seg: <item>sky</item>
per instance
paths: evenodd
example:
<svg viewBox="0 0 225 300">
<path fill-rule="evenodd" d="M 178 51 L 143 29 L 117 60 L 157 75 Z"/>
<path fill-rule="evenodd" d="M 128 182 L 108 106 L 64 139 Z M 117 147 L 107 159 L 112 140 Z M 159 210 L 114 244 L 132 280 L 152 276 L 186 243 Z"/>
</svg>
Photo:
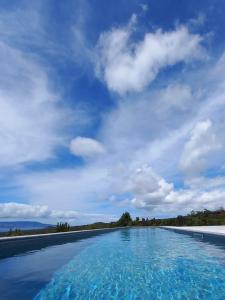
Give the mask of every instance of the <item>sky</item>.
<svg viewBox="0 0 225 300">
<path fill-rule="evenodd" d="M 1 220 L 34 220 L 47 222 L 68 221 L 72 224 L 82 224 L 100 221 L 114 221 L 125 211 L 129 211 L 133 217 L 170 217 L 203 209 L 217 209 L 225 206 L 225 24 L 225 0 L 142 0 L 115 0 L 17 1 L 0 0 L 0 216 Z"/>
</svg>

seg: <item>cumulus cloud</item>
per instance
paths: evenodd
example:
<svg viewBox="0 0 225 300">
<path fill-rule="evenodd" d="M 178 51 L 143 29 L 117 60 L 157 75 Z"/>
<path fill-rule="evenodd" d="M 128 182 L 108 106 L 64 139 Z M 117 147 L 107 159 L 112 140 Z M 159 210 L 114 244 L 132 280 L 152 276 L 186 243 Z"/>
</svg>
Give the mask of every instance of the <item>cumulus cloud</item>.
<svg viewBox="0 0 225 300">
<path fill-rule="evenodd" d="M 187 62 L 193 59 L 199 58 L 204 56 L 204 51 L 201 45 L 202 37 L 198 34 L 193 34 L 189 32 L 187 27 L 181 26 L 171 31 L 167 32 L 159 31 L 146 33 L 143 40 L 139 42 L 135 42 L 131 40 L 132 30 L 132 25 L 125 28 L 115 28 L 102 34 L 99 39 L 97 47 L 96 63 L 97 73 L 100 78 L 105 81 L 109 89 L 118 93 L 123 94 L 129 91 L 140 91 L 153 81 L 161 69 L 182 62 Z"/>
<path fill-rule="evenodd" d="M 203 189 L 183 189 L 176 191 L 174 191 L 168 195 L 166 200 L 170 201 L 171 205 L 165 205 L 165 207 L 161 206 L 160 210 L 166 212 L 170 212 L 177 211 L 185 213 L 189 213 L 192 210 L 210 209 L 212 210 L 217 209 L 224 206 L 225 188 L 223 185 L 223 187 L 214 189 L 207 191 Z"/>
<path fill-rule="evenodd" d="M 187 142 L 184 148 L 184 151 L 181 158 L 180 165 L 181 167 L 186 173 L 193 174 L 201 172 L 204 168 L 206 164 L 206 156 L 211 152 L 219 148 L 221 146 L 218 142 L 215 134 L 213 130 L 213 126 L 211 120 L 204 120 L 206 121 L 201 121 L 196 124 L 191 133 L 190 139 Z"/>
<path fill-rule="evenodd" d="M 80 156 L 86 158 L 90 158 L 95 157 L 99 155 L 103 154 L 106 152 L 104 147 L 101 143 L 94 139 L 85 137 L 77 137 L 73 139 L 70 144 L 70 151 L 75 155 Z"/>
<path fill-rule="evenodd" d="M 5 219 L 9 218 L 16 219 L 31 219 L 35 218 L 40 219 L 52 219 L 56 220 L 60 219 L 69 220 L 67 219 L 74 220 L 72 219 L 79 220 L 85 219 L 94 220 L 101 220 L 107 218 L 107 220 L 113 220 L 116 218 L 112 215 L 92 214 L 86 213 L 82 213 L 78 211 L 70 210 L 52 210 L 46 205 L 34 205 L 24 204 L 12 202 L 6 203 L 0 203 L 0 218 L 5 218 Z"/>
<path fill-rule="evenodd" d="M 173 190 L 173 184 L 168 183 L 161 177 L 156 174 L 150 167 L 146 165 L 138 169 L 130 176 L 128 186 L 128 190 L 135 196 L 131 201 L 136 207 L 148 209 L 152 209 L 156 206 L 160 206 L 165 200 L 167 195 Z"/>
<path fill-rule="evenodd" d="M 129 200 L 131 204 L 138 208 L 144 209 L 150 212 L 161 213 L 173 213 L 178 211 L 184 213 L 188 213 L 192 210 L 197 210 L 205 208 L 210 209 L 216 209 L 224 205 L 225 189 L 225 177 L 211 178 L 197 178 L 193 181 L 188 183 L 191 185 L 189 187 L 176 190 L 172 183 L 168 183 L 165 179 L 155 173 L 150 167 L 146 165 L 136 170 L 130 178 L 128 190 L 135 197 Z"/>
</svg>

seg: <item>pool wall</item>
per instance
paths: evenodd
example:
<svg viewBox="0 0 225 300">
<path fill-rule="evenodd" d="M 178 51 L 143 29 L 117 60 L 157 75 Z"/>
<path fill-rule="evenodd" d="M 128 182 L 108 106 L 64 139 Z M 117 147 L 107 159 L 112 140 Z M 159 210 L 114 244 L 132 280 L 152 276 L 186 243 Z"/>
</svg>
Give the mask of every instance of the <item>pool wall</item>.
<svg viewBox="0 0 225 300">
<path fill-rule="evenodd" d="M 76 231 L 57 233 L 46 234 L 32 235 L 12 237 L 6 237 L 0 238 L 0 259 L 5 258 L 29 251 L 38 250 L 50 246 L 63 244 L 73 242 L 81 239 L 93 237 L 99 235 L 121 229 L 122 227 L 115 227 L 117 228 L 112 228 L 96 229 L 90 230 Z"/>
</svg>

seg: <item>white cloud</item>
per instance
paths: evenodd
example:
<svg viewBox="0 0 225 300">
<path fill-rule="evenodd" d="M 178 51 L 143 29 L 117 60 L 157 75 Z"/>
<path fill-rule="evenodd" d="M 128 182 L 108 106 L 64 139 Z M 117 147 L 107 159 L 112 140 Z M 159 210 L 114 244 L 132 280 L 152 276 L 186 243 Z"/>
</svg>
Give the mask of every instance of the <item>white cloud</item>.
<svg viewBox="0 0 225 300">
<path fill-rule="evenodd" d="M 119 102 L 117 108 L 108 115 L 104 120 L 103 126 L 100 132 L 100 137 L 109 150 L 113 160 L 116 159 L 121 162 L 126 162 L 135 169 L 144 164 L 149 163 L 157 173 L 164 175 L 167 168 L 173 169 L 179 158 L 180 154 L 183 149 L 183 141 L 193 126 L 193 122 L 192 118 L 195 118 L 198 111 L 196 108 L 196 99 L 189 86 L 176 83 L 178 84 L 169 85 L 165 88 L 159 89 L 133 97 L 128 97 Z"/>
<path fill-rule="evenodd" d="M 207 162 L 206 159 L 207 154 L 213 151 L 218 149 L 220 146 L 213 131 L 212 124 L 211 120 L 204 120 L 206 121 L 201 121 L 196 124 L 191 133 L 190 139 L 189 139 L 184 148 L 184 151 L 181 158 L 180 165 L 182 169 L 187 173 L 191 174 L 195 174 L 200 172 L 204 169 Z"/>
<path fill-rule="evenodd" d="M 47 75 L 43 69 L 30 58 L 26 56 L 20 51 L 10 47 L 3 43 L 0 43 L 0 60 L 1 64 L 0 85 L 0 166 L 14 165 L 34 161 L 40 161 L 53 157 L 55 148 L 64 144 L 67 137 L 66 137 L 64 129 L 71 121 L 69 112 L 60 105 L 58 95 L 50 89 Z"/>
<path fill-rule="evenodd" d="M 224 85 L 222 58 L 213 74 L 211 69 L 197 70 L 192 63 L 194 72 L 187 68 L 178 74 L 179 78 L 172 72 L 170 78 L 153 87 L 144 93 L 134 93 L 122 98 L 111 110 L 103 116 L 100 130 L 97 134 L 101 143 L 94 139 L 79 137 L 71 141 L 70 149 L 72 153 L 88 159 L 83 166 L 33 171 L 22 170 L 16 173 L 12 181 L 16 188 L 20 199 L 25 199 L 32 204 L 20 207 L 10 204 L 4 211 L 12 206 L 11 216 L 34 216 L 46 218 L 78 218 L 82 215 L 76 209 L 88 212 L 116 211 L 120 213 L 124 206 L 117 210 L 121 205 L 145 209 L 147 211 L 173 213 L 199 208 L 220 206 L 223 202 L 224 190 L 223 178 L 208 181 L 191 177 L 185 178 L 185 189 L 175 189 L 177 177 L 179 183 L 182 179 L 179 167 L 180 157 L 184 148 L 189 148 L 183 152 L 181 160 L 188 175 L 193 175 L 193 166 L 203 170 L 209 154 L 214 152 L 206 148 L 215 145 L 214 141 L 222 140 L 224 117 Z M 2 70 L 0 77 L 0 165 L 21 164 L 33 161 L 42 161 L 55 155 L 55 149 L 61 145 L 67 145 L 71 137 L 66 136 L 64 125 L 68 124 L 68 113 L 59 100 L 60 96 L 50 88 L 51 84 L 46 71 L 34 57 L 3 43 L 1 48 Z M 181 26 L 169 32 L 158 31 L 146 34 L 141 42 L 132 42 L 132 31 L 137 22 L 134 14 L 127 28 L 115 28 L 101 35 L 98 45 L 98 65 L 100 78 L 105 81 L 109 89 L 124 95 L 128 91 L 141 91 L 152 82 L 162 68 L 182 62 L 188 63 L 190 60 L 204 56 L 204 51 L 201 45 L 202 36 L 188 32 L 187 27 Z M 83 35 L 86 28 L 80 13 L 81 18 L 73 29 L 77 48 L 74 55 L 80 63 L 88 57 L 92 62 L 93 49 Z M 224 156 L 221 150 L 221 156 L 213 159 L 214 165 L 218 166 Z M 91 219 L 90 214 L 83 214 L 81 218 L 84 223 Z M 26 31 L 21 31 L 19 40 L 27 38 Z M 9 28 L 9 35 L 15 37 L 14 28 Z M 211 188 L 204 190 L 204 183 Z M 104 215 L 99 216 L 100 220 L 104 219 Z M 106 202 L 114 196 L 113 200 Z"/>
<path fill-rule="evenodd" d="M 87 165 L 85 168 L 70 168 L 60 169 L 38 172 L 28 172 L 24 174 L 20 174 L 16 179 L 17 185 L 22 186 L 22 194 L 24 199 L 29 199 L 31 204 L 39 204 L 44 205 L 47 203 L 51 209 L 56 209 L 60 210 L 62 206 L 66 209 L 69 210 L 76 207 L 83 211 L 91 210 L 98 212 L 98 206 L 100 202 L 105 200 L 108 195 L 109 189 L 108 172 L 106 167 L 98 165 L 92 164 Z"/>
<path fill-rule="evenodd" d="M 47 206 L 42 206 L 38 205 L 34 206 L 26 204 L 22 204 L 11 202 L 7 203 L 1 203 L 0 206 L 0 218 L 45 218 L 49 216 L 50 212 Z"/>
<path fill-rule="evenodd" d="M 165 89 L 163 89 L 159 92 L 158 99 L 159 113 L 163 113 L 161 112 L 164 111 L 164 113 L 168 113 L 168 110 L 175 110 L 176 113 L 183 112 L 191 109 L 191 105 L 193 102 L 193 97 L 194 95 L 192 94 L 191 87 L 188 85 L 181 84 L 175 83 L 176 84 L 172 84 L 168 85 Z"/>
<path fill-rule="evenodd" d="M 206 190 L 211 190 L 215 188 L 223 188 L 225 185 L 225 177 L 221 176 L 218 176 L 209 178 L 202 176 L 200 177 L 196 177 L 187 179 L 185 182 L 185 184 L 193 189 Z"/>
<path fill-rule="evenodd" d="M 168 66 L 171 66 L 180 62 L 187 62 L 193 59 L 205 57 L 203 49 L 201 45 L 202 38 L 199 34 L 191 34 L 185 26 L 181 26 L 172 31 L 166 32 L 159 30 L 153 33 L 147 33 L 142 41 L 138 42 L 131 41 L 132 25 L 125 28 L 115 28 L 110 31 L 101 34 L 98 42 L 96 59 L 97 71 L 98 76 L 104 80 L 110 90 L 123 94 L 129 91 L 141 91 L 150 83 L 154 80 L 160 70 Z"/>
<path fill-rule="evenodd" d="M 84 223 L 88 220 L 88 221 L 105 220 L 109 221 L 111 220 L 115 220 L 115 216 L 111 215 L 95 214 L 83 213 L 78 211 L 70 210 L 52 210 L 46 205 L 33 205 L 17 203 L 11 202 L 6 203 L 0 203 L 0 218 L 8 219 L 6 218 L 15 219 L 44 219 L 61 220 L 59 219 L 74 221 L 80 221 Z"/>
<path fill-rule="evenodd" d="M 166 212 L 171 212 L 178 211 L 184 213 L 190 213 L 191 210 L 196 210 L 209 209 L 213 210 L 224 206 L 225 187 L 221 188 L 217 188 L 209 191 L 205 191 L 200 189 L 190 189 L 175 191 L 168 195 L 166 200 L 173 204 L 171 205 L 167 205 L 165 200 L 165 207 L 161 206 L 159 210 Z"/>
<path fill-rule="evenodd" d="M 104 147 L 101 143 L 94 139 L 85 137 L 77 137 L 73 139 L 70 144 L 70 151 L 75 155 L 80 156 L 86 158 L 90 158 L 95 157 L 99 155 L 103 154 L 106 152 Z"/>
<path fill-rule="evenodd" d="M 103 119 L 103 125 L 98 135 L 108 151 L 99 159 L 93 159 L 86 162 L 85 167 L 74 169 L 54 170 L 46 172 L 34 172 L 17 177 L 17 184 L 23 188 L 25 199 L 30 199 L 31 203 L 38 204 L 48 203 L 51 208 L 60 209 L 62 205 L 68 210 L 72 207 L 77 207 L 82 210 L 102 211 L 102 205 L 104 209 L 114 211 L 123 204 L 130 205 L 150 211 L 156 214 L 164 210 L 165 213 L 175 214 L 180 211 L 187 209 L 187 212 L 196 208 L 212 207 L 222 204 L 222 197 L 218 196 L 218 200 L 213 202 L 212 195 L 216 195 L 216 189 L 223 195 L 223 185 L 210 182 L 214 187 L 206 191 L 196 187 L 185 179 L 188 187 L 178 190 L 171 184 L 178 178 L 179 182 L 182 180 L 179 167 L 180 158 L 183 152 L 184 146 L 198 123 L 206 122 L 206 136 L 212 137 L 216 134 L 216 140 L 222 141 L 224 129 L 217 126 L 223 124 L 224 106 L 224 90 L 221 86 L 223 79 L 220 75 L 217 79 L 217 85 L 207 85 L 207 94 L 199 95 L 186 84 L 176 83 L 151 92 L 124 99 L 118 103 L 118 106 Z M 220 164 L 224 151 L 222 146 L 220 158 L 212 157 L 215 168 Z M 111 195 L 115 195 L 115 201 L 107 201 Z M 147 168 L 139 167 L 145 164 L 152 166 Z M 212 121 L 207 121 L 210 115 L 214 116 Z M 203 85 L 205 85 L 205 77 L 201 76 Z M 211 151 L 203 155 L 208 157 Z M 209 137 L 208 144 L 213 144 Z M 211 199 L 211 202 L 206 203 L 206 199 Z M 207 77 L 210 72 L 206 72 Z"/>
<path fill-rule="evenodd" d="M 20 165 L 31 162 L 40 162 L 55 157 L 56 151 L 59 147 L 66 147 L 71 137 L 67 130 L 69 126 L 73 126 L 73 132 L 77 133 L 82 126 L 88 122 L 89 118 L 83 110 L 76 107 L 72 110 L 62 98 L 63 91 L 63 87 L 59 86 L 59 81 L 55 82 L 55 72 L 50 63 L 46 61 L 46 57 L 43 53 L 47 54 L 47 57 L 54 57 L 55 66 L 63 57 L 64 63 L 67 59 L 74 60 L 71 57 L 71 39 L 67 39 L 72 32 L 66 28 L 62 27 L 65 43 L 60 43 L 56 35 L 53 38 L 47 20 L 49 13 L 43 14 L 43 7 L 47 12 L 48 6 L 44 8 L 42 3 L 36 3 L 31 5 L 25 2 L 13 7 L 9 6 L 0 12 L 0 33 L 1 37 L 0 46 L 0 62 L 1 66 L 0 79 L 0 167 Z M 65 44 L 67 41 L 69 45 Z"/>
<path fill-rule="evenodd" d="M 211 179 L 203 178 L 196 179 L 192 184 L 190 188 L 175 190 L 173 184 L 167 182 L 153 171 L 149 166 L 145 166 L 135 171 L 135 173 L 131 175 L 129 182 L 129 190 L 132 194 L 134 198 L 130 199 L 130 201 L 135 207 L 147 210 L 151 212 L 173 214 L 176 212 L 188 213 L 192 210 L 197 210 L 205 208 L 210 209 L 217 209 L 220 207 L 224 206 L 225 188 L 225 177 L 220 177 Z"/>
<path fill-rule="evenodd" d="M 128 186 L 128 190 L 135 196 L 131 201 L 136 207 L 148 209 L 152 209 L 156 206 L 162 205 L 165 201 L 166 197 L 173 189 L 173 184 L 169 184 L 162 178 L 153 172 L 153 171 L 150 167 L 146 165 L 138 169 L 130 176 Z"/>
<path fill-rule="evenodd" d="M 66 146 L 71 136 L 66 133 L 69 126 L 76 126 L 75 130 L 79 128 L 89 121 L 86 113 L 77 107 L 72 111 L 63 103 L 60 95 L 55 89 L 51 88 L 53 82 L 49 78 L 47 71 L 33 56 L 10 46 L 0 41 L 0 61 L 1 65 L 0 82 L 0 166 L 12 166 L 29 162 L 39 162 L 54 157 L 56 148 Z"/>
<path fill-rule="evenodd" d="M 48 11 L 50 7 L 49 5 L 43 2 L 36 2 L 31 4 L 31 2 L 22 1 L 16 5 L 6 7 L 0 11 L 0 32 L 1 40 L 10 46 L 25 51 L 28 49 L 27 54 L 32 52 L 34 54 L 39 56 L 44 53 L 48 55 L 54 56 L 55 63 L 63 58 L 64 61 L 71 57 L 71 41 L 70 28 L 65 30 L 64 26 L 60 26 L 64 37 L 64 42 L 60 43 L 57 35 L 52 35 L 51 30 L 51 22 L 49 22 L 49 15 Z M 77 0 L 76 5 L 76 9 L 79 5 Z M 43 9 L 45 12 L 43 15 Z"/>
<path fill-rule="evenodd" d="M 22 45 L 27 44 L 39 45 L 44 42 L 45 33 L 41 25 L 41 21 L 40 4 L 36 3 L 33 6 L 24 4 L 26 3 L 22 3 L 19 6 L 8 9 L 1 10 L 0 15 L 0 29 L 1 39 L 7 43 L 14 44 Z"/>
</svg>

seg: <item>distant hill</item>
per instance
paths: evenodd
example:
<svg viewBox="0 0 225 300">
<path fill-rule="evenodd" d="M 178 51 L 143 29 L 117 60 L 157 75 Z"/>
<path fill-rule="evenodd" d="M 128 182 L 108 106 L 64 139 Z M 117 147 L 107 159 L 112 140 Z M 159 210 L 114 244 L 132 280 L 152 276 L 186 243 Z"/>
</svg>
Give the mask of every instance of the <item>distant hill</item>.
<svg viewBox="0 0 225 300">
<path fill-rule="evenodd" d="M 27 230 L 34 229 L 41 229 L 49 227 L 52 227 L 53 225 L 41 223 L 40 222 L 28 221 L 8 221 L 6 222 L 0 222 L 0 232 L 6 232 L 10 230 L 10 229 L 14 230 L 15 229 Z"/>
</svg>

